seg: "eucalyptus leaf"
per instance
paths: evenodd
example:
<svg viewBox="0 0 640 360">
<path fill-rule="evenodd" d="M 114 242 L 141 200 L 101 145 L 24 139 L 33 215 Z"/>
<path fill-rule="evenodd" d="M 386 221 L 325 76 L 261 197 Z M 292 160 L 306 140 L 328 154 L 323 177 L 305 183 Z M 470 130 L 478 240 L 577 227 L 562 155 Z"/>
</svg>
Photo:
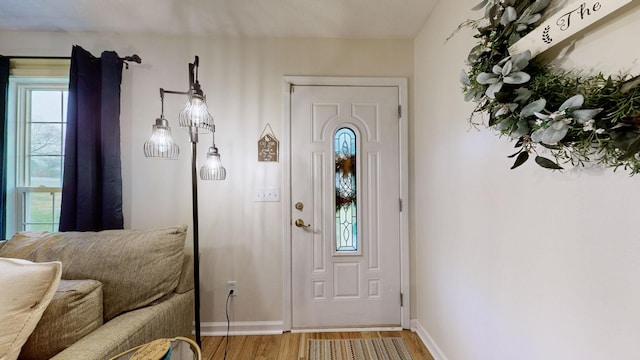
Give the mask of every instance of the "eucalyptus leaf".
<svg viewBox="0 0 640 360">
<path fill-rule="evenodd" d="M 503 25 L 507 25 L 511 23 L 517 19 L 517 15 L 516 10 L 512 6 L 508 6 L 502 15 L 500 22 Z"/>
<path fill-rule="evenodd" d="M 640 84 L 640 75 L 626 81 L 622 86 L 620 90 L 622 92 L 621 93 L 625 94 L 629 92 Z"/>
<path fill-rule="evenodd" d="M 528 104 L 525 107 L 524 106 L 520 112 L 520 117 L 525 118 L 530 117 L 535 115 L 535 113 L 538 113 L 543 110 L 546 105 L 546 100 L 544 99 L 540 99 Z"/>
<path fill-rule="evenodd" d="M 490 98 L 495 98 L 495 94 L 499 91 L 500 91 L 503 85 L 503 81 L 499 81 L 495 83 L 490 85 L 486 90 L 485 94 Z"/>
<path fill-rule="evenodd" d="M 540 156 L 536 156 L 535 161 L 537 164 L 544 168 L 555 170 L 561 170 L 563 169 L 560 165 L 553 161 L 547 158 Z"/>
<path fill-rule="evenodd" d="M 521 87 L 517 89 L 516 88 L 515 92 L 517 96 L 514 100 L 514 102 L 523 103 L 529 100 L 529 99 L 533 93 L 533 92 L 528 89 L 524 87 Z M 521 111 L 524 111 L 524 107 L 523 110 Z"/>
<path fill-rule="evenodd" d="M 575 109 L 579 108 L 583 105 L 584 101 L 584 96 L 580 94 L 577 94 L 568 99 L 560 106 L 559 111 L 561 111 L 571 109 Z"/>
<path fill-rule="evenodd" d="M 503 78 L 503 82 L 509 84 L 522 84 L 527 82 L 531 79 L 530 75 L 524 72 L 516 72 L 508 75 Z"/>
<path fill-rule="evenodd" d="M 512 137 L 513 138 L 520 138 L 525 135 L 529 133 L 530 130 L 527 122 L 522 120 L 517 122 L 517 126 L 516 130 L 515 130 L 508 135 Z"/>
<path fill-rule="evenodd" d="M 525 18 L 522 19 L 522 23 L 525 23 L 529 25 L 533 24 L 540 20 L 542 16 L 540 15 L 542 14 L 532 14 L 534 15 L 530 15 Z"/>
<path fill-rule="evenodd" d="M 583 109 L 575 110 L 572 112 L 574 116 L 578 121 L 580 123 L 584 123 L 592 119 L 604 109 L 600 108 L 598 109 Z"/>
<path fill-rule="evenodd" d="M 534 115 L 538 118 L 544 120 L 549 119 L 549 115 L 539 112 L 534 112 Z"/>
<path fill-rule="evenodd" d="M 541 143 L 542 141 L 542 136 L 544 133 L 546 129 L 544 128 L 540 128 L 532 133 L 531 136 L 531 140 L 536 143 Z"/>
<path fill-rule="evenodd" d="M 478 58 L 481 51 L 484 47 L 484 45 L 482 44 L 478 44 L 470 50 L 467 60 L 470 62 L 474 62 Z"/>
<path fill-rule="evenodd" d="M 470 91 L 464 94 L 464 101 L 467 102 L 468 102 L 474 99 L 476 94 Z"/>
<path fill-rule="evenodd" d="M 568 128 L 565 123 L 565 126 L 559 128 L 552 126 L 548 127 L 542 134 L 541 142 L 550 145 L 555 145 L 561 140 L 565 137 L 568 132 Z M 561 123 L 561 121 L 557 121 L 556 123 Z M 552 124 L 555 125 L 557 124 Z"/>
<path fill-rule="evenodd" d="M 516 31 L 521 32 L 527 30 L 528 26 L 528 25 L 520 23 L 518 23 L 516 27 Z M 510 41 L 510 45 L 514 44 L 517 41 L 511 42 L 511 38 Z M 515 35 L 518 35 L 518 38 L 520 38 L 519 34 L 516 33 Z"/>
<path fill-rule="evenodd" d="M 496 124 L 496 130 L 501 131 L 501 132 L 510 128 L 512 124 L 512 122 L 508 119 L 504 119 Z"/>
<path fill-rule="evenodd" d="M 468 86 L 472 85 L 471 84 L 470 80 L 466 71 L 463 69 L 460 74 L 460 81 L 463 85 Z"/>
<path fill-rule="evenodd" d="M 508 61 L 509 62 L 506 62 L 504 66 L 498 74 L 501 74 L 502 76 L 506 76 L 510 74 L 513 68 L 513 66 L 512 62 Z M 494 69 L 494 73 L 496 68 L 499 68 L 499 66 L 495 66 Z"/>
<path fill-rule="evenodd" d="M 476 77 L 476 81 L 480 84 L 485 85 L 489 84 L 493 84 L 499 81 L 499 79 L 495 74 L 487 73 L 481 73 Z"/>
<path fill-rule="evenodd" d="M 514 33 L 510 35 L 509 40 L 509 45 L 512 45 L 519 41 L 521 38 L 520 34 L 516 33 Z"/>
<path fill-rule="evenodd" d="M 530 8 L 531 13 L 538 13 L 545 9 L 550 3 L 550 0 L 537 0 L 530 6 L 529 10 Z"/>
<path fill-rule="evenodd" d="M 524 52 L 514 55 L 511 60 L 513 64 L 513 71 L 519 71 L 523 69 L 528 65 L 529 61 L 531 58 L 531 53 L 529 49 Z"/>
<path fill-rule="evenodd" d="M 488 7 L 485 13 L 485 17 L 489 19 L 491 23 L 492 27 L 494 27 L 495 28 L 498 24 L 497 16 L 496 16 L 500 7 L 498 6 L 500 5 L 493 5 L 492 7 Z"/>
<path fill-rule="evenodd" d="M 529 153 L 525 151 L 521 152 L 520 152 L 511 168 L 512 169 L 514 169 L 518 167 L 524 163 L 529 159 Z"/>
</svg>

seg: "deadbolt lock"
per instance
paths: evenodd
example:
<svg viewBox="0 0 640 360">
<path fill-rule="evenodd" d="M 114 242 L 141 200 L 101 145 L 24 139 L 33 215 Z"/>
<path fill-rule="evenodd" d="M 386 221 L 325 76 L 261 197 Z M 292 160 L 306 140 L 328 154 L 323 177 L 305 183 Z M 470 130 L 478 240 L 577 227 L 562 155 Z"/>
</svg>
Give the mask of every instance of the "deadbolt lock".
<svg viewBox="0 0 640 360">
<path fill-rule="evenodd" d="M 304 204 L 302 202 L 298 202 L 295 204 L 295 208 L 300 211 L 302 211 L 304 207 Z"/>
</svg>

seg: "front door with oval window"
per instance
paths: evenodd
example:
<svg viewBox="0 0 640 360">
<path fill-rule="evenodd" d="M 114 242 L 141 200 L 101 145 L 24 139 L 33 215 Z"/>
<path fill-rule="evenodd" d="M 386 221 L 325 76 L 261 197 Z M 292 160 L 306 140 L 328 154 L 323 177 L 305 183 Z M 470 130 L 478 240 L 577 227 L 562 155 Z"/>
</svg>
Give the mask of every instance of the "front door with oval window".
<svg viewBox="0 0 640 360">
<path fill-rule="evenodd" d="M 292 329 L 366 327 L 397 327 L 401 326 L 400 265 L 400 214 L 399 90 L 397 86 L 307 86 L 295 85 L 291 94 L 291 204 L 303 204 L 291 208 L 292 298 Z"/>
</svg>

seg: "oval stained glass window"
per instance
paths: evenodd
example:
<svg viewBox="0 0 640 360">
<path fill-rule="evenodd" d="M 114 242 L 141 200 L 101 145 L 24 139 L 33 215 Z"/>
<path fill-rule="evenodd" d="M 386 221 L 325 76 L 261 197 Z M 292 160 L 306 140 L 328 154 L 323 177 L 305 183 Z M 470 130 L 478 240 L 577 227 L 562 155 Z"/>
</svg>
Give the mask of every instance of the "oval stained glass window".
<svg viewBox="0 0 640 360">
<path fill-rule="evenodd" d="M 356 134 L 352 129 L 346 128 L 341 128 L 336 131 L 334 138 L 335 174 L 335 201 L 336 207 L 335 211 L 336 249 L 337 252 L 355 252 L 359 251 L 358 244 L 357 221 L 357 208 L 356 167 L 357 163 Z"/>
</svg>

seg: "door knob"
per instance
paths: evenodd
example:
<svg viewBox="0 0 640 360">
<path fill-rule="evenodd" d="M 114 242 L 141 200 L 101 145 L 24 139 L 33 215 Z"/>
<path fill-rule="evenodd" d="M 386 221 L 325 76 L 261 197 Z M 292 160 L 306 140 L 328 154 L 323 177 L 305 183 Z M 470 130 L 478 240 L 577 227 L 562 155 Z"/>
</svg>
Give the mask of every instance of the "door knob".
<svg viewBox="0 0 640 360">
<path fill-rule="evenodd" d="M 295 221 L 295 225 L 300 228 L 308 228 L 312 226 L 309 224 L 305 224 L 304 220 L 299 218 Z"/>
</svg>

